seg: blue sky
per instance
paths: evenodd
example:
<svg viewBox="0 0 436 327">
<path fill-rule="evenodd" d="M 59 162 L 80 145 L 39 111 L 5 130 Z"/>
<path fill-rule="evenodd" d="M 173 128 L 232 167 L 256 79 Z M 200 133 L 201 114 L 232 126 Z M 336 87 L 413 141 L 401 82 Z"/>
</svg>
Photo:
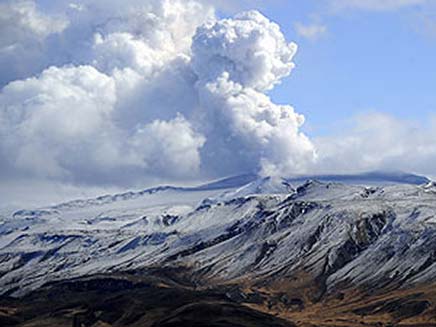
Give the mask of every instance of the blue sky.
<svg viewBox="0 0 436 327">
<path fill-rule="evenodd" d="M 272 20 L 278 23 L 288 40 L 293 40 L 298 44 L 299 50 L 294 60 L 297 66 L 290 77 L 285 80 L 270 93 L 276 102 L 289 103 L 306 116 L 306 125 L 302 128 L 313 136 L 330 134 L 354 115 L 370 111 L 384 112 L 406 120 L 413 120 L 424 124 L 429 117 L 436 112 L 436 31 L 430 26 L 426 26 L 425 18 L 436 12 L 435 7 L 430 0 L 420 5 L 407 5 L 379 10 L 370 7 L 365 9 L 356 7 L 336 11 L 328 1 L 288 1 L 272 0 L 268 4 L 254 5 Z M 325 27 L 325 32 L 314 39 L 308 38 L 298 34 L 295 27 L 296 22 L 306 25 L 317 25 Z M 253 7 L 252 2 L 246 1 L 240 5 L 245 9 Z"/>
</svg>

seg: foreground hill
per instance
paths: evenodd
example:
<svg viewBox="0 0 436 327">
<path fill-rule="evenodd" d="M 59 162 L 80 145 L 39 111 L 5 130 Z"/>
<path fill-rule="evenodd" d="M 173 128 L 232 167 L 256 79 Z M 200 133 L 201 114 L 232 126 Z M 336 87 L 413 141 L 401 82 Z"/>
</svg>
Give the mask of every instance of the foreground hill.
<svg viewBox="0 0 436 327">
<path fill-rule="evenodd" d="M 310 180 L 300 184 L 293 180 L 250 177 L 245 175 L 193 188 L 162 187 L 86 200 L 75 201 L 36 210 L 21 210 L 3 219 L 0 228 L 0 325 L 43 326 L 252 326 L 436 326 L 436 320 L 436 212 L 436 186 L 425 179 L 406 177 L 393 184 L 393 180 L 359 176 L 359 185 L 348 184 L 333 175 L 335 182 Z"/>
</svg>

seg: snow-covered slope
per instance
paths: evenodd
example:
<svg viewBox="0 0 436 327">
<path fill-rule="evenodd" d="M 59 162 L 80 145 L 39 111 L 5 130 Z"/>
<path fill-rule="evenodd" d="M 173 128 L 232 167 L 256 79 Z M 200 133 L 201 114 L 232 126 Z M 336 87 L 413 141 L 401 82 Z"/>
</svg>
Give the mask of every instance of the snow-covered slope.
<svg viewBox="0 0 436 327">
<path fill-rule="evenodd" d="M 421 185 L 430 182 L 430 181 L 427 177 L 403 172 L 393 172 L 374 171 L 358 174 L 338 174 L 303 176 L 294 177 L 287 180 L 297 184 L 311 179 L 326 182 L 334 182 L 347 184 L 370 185 L 380 185 L 403 184 Z"/>
<path fill-rule="evenodd" d="M 19 296 L 48 282 L 98 273 L 139 270 L 149 267 L 188 267 L 192 278 L 197 284 L 213 282 L 218 283 L 246 279 L 262 281 L 295 275 L 303 272 L 324 285 L 327 290 L 342 285 L 362 285 L 386 283 L 402 285 L 412 285 L 434 281 L 436 272 L 436 186 L 429 182 L 423 185 L 399 184 L 384 186 L 364 186 L 311 180 L 297 186 L 280 178 L 235 178 L 195 188 L 163 187 L 85 200 L 79 200 L 36 210 L 21 210 L 0 220 L 0 289 L 3 294 Z"/>
</svg>

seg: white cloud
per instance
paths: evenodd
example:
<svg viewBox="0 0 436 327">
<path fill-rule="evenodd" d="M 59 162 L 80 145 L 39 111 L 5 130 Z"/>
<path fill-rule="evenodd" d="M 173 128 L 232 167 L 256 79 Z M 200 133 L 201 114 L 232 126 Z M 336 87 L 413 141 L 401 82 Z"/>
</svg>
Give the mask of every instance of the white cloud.
<svg viewBox="0 0 436 327">
<path fill-rule="evenodd" d="M 326 0 L 326 3 L 332 14 L 347 14 L 354 11 L 378 13 L 397 12 L 403 10 L 407 17 L 411 28 L 416 32 L 422 33 L 433 38 L 436 34 L 436 1 L 432 0 L 387 0 L 383 1 L 373 0 Z"/>
<path fill-rule="evenodd" d="M 295 113 L 293 107 L 276 105 L 263 92 L 272 88 L 284 77 L 289 75 L 294 66 L 292 60 L 297 48 L 294 43 L 287 43 L 278 26 L 257 12 L 248 12 L 231 19 L 227 19 L 205 25 L 198 30 L 193 42 L 193 68 L 199 79 L 197 86 L 200 93 L 200 104 L 206 111 L 203 127 L 208 138 L 204 148 L 206 161 L 211 167 L 219 163 L 225 174 L 232 171 L 257 170 L 267 174 L 291 174 L 303 171 L 315 157 L 314 148 L 306 136 L 298 131 L 304 120 L 304 116 Z M 231 160 L 237 156 L 238 160 Z"/>
<path fill-rule="evenodd" d="M 314 24 L 307 24 L 307 25 L 300 22 L 296 22 L 294 25 L 297 34 L 307 39 L 311 40 L 315 40 L 323 36 L 327 31 L 327 26 L 325 25 L 313 23 Z"/>
<path fill-rule="evenodd" d="M 69 24 L 68 19 L 62 15 L 47 15 L 41 12 L 33 0 L 5 0 L 0 3 L 0 88 L 8 82 L 18 78 L 22 78 L 31 76 L 41 70 L 47 63 L 45 52 L 46 44 L 50 38 L 63 32 Z"/>
<path fill-rule="evenodd" d="M 292 59 L 298 49 L 295 43 L 287 43 L 277 24 L 271 22 L 257 11 L 251 11 L 236 16 L 234 19 L 224 19 L 218 22 L 212 22 L 199 28 L 193 42 L 193 68 L 201 80 L 213 80 L 220 76 L 222 72 L 226 72 L 230 75 L 230 79 L 243 85 L 261 91 L 272 89 L 282 78 L 288 75 L 294 67 Z"/>
<path fill-rule="evenodd" d="M 37 9 L 36 3 L 31 0 L 6 0 L 0 4 L 0 27 L 2 31 L 0 35 L 0 51 L 4 51 L 17 45 L 17 43 L 32 41 L 37 40 L 42 40 L 52 34 L 61 32 L 68 26 L 68 21 L 61 17 L 62 16 L 54 17 L 45 15 Z"/>
<path fill-rule="evenodd" d="M 337 10 L 350 9 L 354 9 L 374 11 L 386 11 L 397 10 L 406 7 L 427 4 L 431 2 L 428 0 L 366 0 L 331 0 L 331 4 L 333 8 Z"/>
<path fill-rule="evenodd" d="M 304 172 L 308 164 L 314 160 L 315 156 L 314 147 L 307 137 L 299 131 L 299 127 L 304 123 L 304 116 L 295 113 L 293 108 L 289 106 L 282 106 L 272 103 L 268 96 L 253 89 L 234 82 L 229 79 L 229 74 L 225 73 L 214 81 L 201 86 L 200 93 L 201 103 L 209 107 L 204 126 L 207 130 L 208 140 L 205 145 L 205 161 L 211 166 L 218 165 L 217 170 L 222 169 L 224 173 L 260 170 L 261 174 L 272 175 L 286 175 Z M 225 170 L 227 164 L 231 171 Z"/>
<path fill-rule="evenodd" d="M 83 179 L 94 171 L 104 174 L 118 174 L 120 178 L 128 178 L 123 174 L 123 170 L 133 170 L 139 173 L 176 177 L 192 175 L 198 171 L 200 163 L 199 150 L 204 142 L 204 138 L 193 131 L 189 123 L 180 115 L 169 121 L 153 121 L 126 129 L 121 128 L 113 118 L 114 112 L 118 110 L 116 103 L 117 99 L 114 79 L 99 72 L 91 66 L 53 68 L 46 69 L 39 77 L 11 83 L 5 87 L 0 95 L 0 107 L 5 108 L 0 113 L 0 121 L 3 127 L 0 144 L 0 154 L 5 164 L 35 176 L 77 180 Z"/>
<path fill-rule="evenodd" d="M 154 59 L 159 58 L 160 64 L 180 54 L 189 52 L 192 36 L 199 25 L 215 16 L 213 7 L 190 0 L 185 1 L 173 0 L 130 0 L 121 2 L 116 0 L 79 0 L 75 2 L 72 9 L 70 1 L 61 0 L 45 5 L 52 7 L 49 14 L 44 14 L 38 0 L 22 0 L 16 1 L 8 0 L 0 12 L 0 45 L 4 44 L 0 53 L 0 87 L 13 80 L 30 77 L 53 65 L 60 66 L 68 64 L 81 65 L 91 64 L 100 68 L 114 68 L 117 64 L 126 65 L 122 60 L 136 60 L 138 64 L 144 63 L 144 59 Z M 144 50 L 148 53 L 142 56 L 138 50 Z M 102 54 L 103 50 L 109 51 L 106 55 Z M 157 62 L 153 61 L 147 65 L 153 65 Z M 114 54 L 113 61 L 109 59 Z M 21 7 L 28 8 L 24 11 Z"/>
<path fill-rule="evenodd" d="M 286 41 L 278 26 L 257 12 L 251 11 L 228 19 L 216 20 L 211 7 L 192 1 L 169 0 L 129 1 L 121 5 L 118 1 L 85 1 L 60 2 L 56 5 L 70 23 L 46 37 L 34 36 L 41 43 L 40 62 L 34 65 L 29 58 L 21 57 L 14 59 L 0 55 L 0 59 L 12 63 L 29 60 L 31 68 L 25 70 L 24 79 L 13 81 L 18 75 L 13 71 L 6 77 L 8 83 L 0 92 L 0 166 L 3 175 L 96 184 L 130 184 L 152 178 L 169 179 L 185 179 L 202 175 L 213 176 L 260 170 L 264 173 L 287 174 L 303 171 L 314 158 L 314 146 L 299 130 L 305 119 L 291 107 L 275 105 L 265 93 L 291 72 L 296 45 Z M 36 69 L 41 69 L 41 74 L 31 77 Z M 25 49 L 27 41 L 18 41 Z"/>
<path fill-rule="evenodd" d="M 191 124 L 183 117 L 179 115 L 174 119 L 169 121 L 164 121 L 156 120 L 138 129 L 129 141 L 131 145 L 135 149 L 135 153 L 139 154 L 146 170 L 146 171 L 159 175 L 163 170 L 167 176 L 174 177 L 182 176 L 193 177 L 199 171 L 201 159 L 199 151 L 205 142 L 205 138 L 193 130 Z"/>
<path fill-rule="evenodd" d="M 336 135 L 314 140 L 320 151 L 320 157 L 315 170 L 326 172 L 332 172 L 336 171 L 345 172 L 365 171 L 379 169 L 393 169 L 430 174 L 434 174 L 434 162 L 436 162 L 436 118 L 430 119 L 429 125 L 399 119 L 389 115 L 375 112 L 362 115 L 355 118 L 355 122 L 353 127 Z"/>
<path fill-rule="evenodd" d="M 99 72 L 90 66 L 57 68 L 53 67 L 43 72 L 39 77 L 11 83 L 5 87 L 0 95 L 0 105 L 3 109 L 0 113 L 2 124 L 2 138 L 0 145 L 3 160 L 16 168 L 42 176 L 64 177 L 70 173 L 71 167 L 79 165 L 82 158 L 87 158 L 88 162 L 99 161 L 98 154 L 102 143 L 110 142 L 103 131 L 111 129 L 112 125 L 108 117 L 113 109 L 116 98 L 115 93 L 115 84 L 111 78 Z M 108 157 L 108 163 L 115 158 Z"/>
</svg>

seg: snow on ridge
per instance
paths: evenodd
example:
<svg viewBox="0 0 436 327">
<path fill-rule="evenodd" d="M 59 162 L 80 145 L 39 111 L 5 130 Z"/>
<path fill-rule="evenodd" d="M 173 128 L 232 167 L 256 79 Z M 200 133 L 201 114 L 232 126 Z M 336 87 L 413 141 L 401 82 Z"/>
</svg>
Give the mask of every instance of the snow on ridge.
<svg viewBox="0 0 436 327">
<path fill-rule="evenodd" d="M 0 266 L 0 285 L 6 291 L 19 287 L 10 294 L 17 295 L 24 294 L 48 281 L 101 272 L 137 268 L 161 264 L 182 265 L 193 261 L 200 269 L 211 262 L 217 264 L 208 277 L 235 278 L 244 274 L 274 273 L 284 267 L 289 271 L 303 267 L 314 274 L 327 274 L 329 286 L 348 280 L 363 283 L 380 281 L 394 265 L 398 268 L 400 276 L 407 281 L 424 281 L 436 277 L 436 258 L 433 266 L 431 253 L 436 250 L 436 195 L 434 183 L 422 185 L 398 184 L 383 186 L 354 185 L 312 180 L 291 187 L 288 180 L 263 177 L 238 186 L 237 179 L 229 180 L 234 184 L 222 183 L 228 188 L 206 187 L 178 188 L 166 187 L 102 197 L 71 204 L 36 210 L 22 210 L 0 221 Z"/>
<path fill-rule="evenodd" d="M 63 210 L 71 208 L 102 205 L 120 201 L 133 200 L 148 195 L 165 192 L 189 192 L 212 191 L 223 192 L 223 199 L 253 194 L 272 193 L 288 193 L 293 192 L 296 187 L 303 185 L 310 181 L 317 182 L 324 184 L 332 183 L 354 185 L 383 186 L 400 184 L 413 185 L 418 185 L 427 184 L 429 189 L 433 182 L 425 176 L 417 175 L 399 172 L 376 172 L 348 175 L 304 175 L 293 177 L 272 177 L 270 176 L 262 177 L 255 174 L 245 174 L 228 177 L 196 186 L 177 186 L 165 185 L 148 188 L 138 191 L 128 191 L 121 193 L 104 195 L 94 198 L 72 200 L 49 207 L 53 210 Z"/>
</svg>

